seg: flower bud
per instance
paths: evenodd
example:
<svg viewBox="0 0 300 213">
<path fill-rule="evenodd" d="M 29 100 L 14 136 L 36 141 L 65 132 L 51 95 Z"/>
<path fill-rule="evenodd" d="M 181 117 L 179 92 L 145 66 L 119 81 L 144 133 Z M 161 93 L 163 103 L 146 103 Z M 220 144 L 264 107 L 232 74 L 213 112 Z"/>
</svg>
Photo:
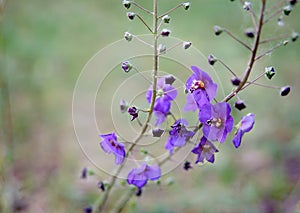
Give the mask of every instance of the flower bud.
<svg viewBox="0 0 300 213">
<path fill-rule="evenodd" d="M 214 30 L 215 35 L 218 36 L 223 32 L 223 29 L 219 26 L 214 26 L 213 30 Z"/>
<path fill-rule="evenodd" d="M 169 24 L 171 19 L 172 18 L 168 15 L 166 15 L 162 17 L 163 22 L 167 24 Z"/>
<path fill-rule="evenodd" d="M 134 12 L 127 12 L 127 16 L 130 20 L 134 20 L 134 19 L 136 15 Z"/>
<path fill-rule="evenodd" d="M 99 181 L 97 185 L 97 187 L 103 191 L 105 191 L 105 186 L 103 182 L 101 181 Z"/>
<path fill-rule="evenodd" d="M 164 132 L 164 130 L 157 128 L 158 129 L 153 129 L 152 131 L 153 137 L 161 137 L 161 136 Z"/>
<path fill-rule="evenodd" d="M 166 185 L 170 186 L 174 184 L 174 182 L 175 182 L 173 177 L 168 177 L 166 180 Z"/>
<path fill-rule="evenodd" d="M 166 77 L 165 78 L 165 84 L 167 84 L 171 85 L 175 82 L 176 78 L 173 77 L 175 76 L 170 75 Z"/>
<path fill-rule="evenodd" d="M 290 14 L 292 10 L 292 6 L 290 5 L 288 5 L 284 7 L 283 10 L 283 14 L 287 16 L 289 16 L 289 14 Z"/>
<path fill-rule="evenodd" d="M 91 206 L 87 206 L 89 207 L 86 207 L 83 209 L 84 213 L 92 213 L 93 210 Z"/>
<path fill-rule="evenodd" d="M 82 170 L 81 174 L 81 178 L 84 179 L 88 178 L 87 177 L 88 170 L 85 166 Z"/>
<path fill-rule="evenodd" d="M 164 37 L 168 37 L 170 34 L 171 33 L 170 30 L 166 29 L 164 29 L 161 31 L 161 35 Z"/>
<path fill-rule="evenodd" d="M 131 1 L 126 0 L 122 0 L 124 1 L 122 3 L 125 8 L 128 9 L 131 7 Z"/>
<path fill-rule="evenodd" d="M 186 161 L 183 166 L 183 169 L 187 171 L 190 169 L 192 169 L 191 163 L 188 161 Z"/>
<path fill-rule="evenodd" d="M 215 63 L 216 61 L 217 63 L 217 60 L 211 53 L 208 57 L 208 63 L 213 66 Z"/>
<path fill-rule="evenodd" d="M 166 53 L 166 49 L 167 49 L 166 45 L 161 44 L 160 43 L 158 47 L 158 51 L 161 55 L 162 54 Z"/>
<path fill-rule="evenodd" d="M 191 3 L 190 2 L 186 2 L 182 4 L 185 10 L 188 10 L 190 7 Z"/>
<path fill-rule="evenodd" d="M 147 155 L 148 153 L 148 151 L 147 150 L 142 148 L 140 151 L 141 154 Z"/>
<path fill-rule="evenodd" d="M 132 116 L 131 121 L 132 121 L 138 117 L 138 113 L 139 111 L 136 107 L 132 106 L 134 107 L 130 107 L 128 110 L 128 113 Z"/>
<path fill-rule="evenodd" d="M 141 188 L 137 188 L 136 196 L 139 197 L 142 195 L 142 189 Z"/>
<path fill-rule="evenodd" d="M 274 67 L 270 66 L 271 67 L 266 67 L 265 70 L 265 74 L 267 78 L 271 80 L 274 75 L 275 75 L 275 71 Z"/>
<path fill-rule="evenodd" d="M 294 6 L 295 4 L 296 6 L 297 0 L 291 0 L 289 1 L 290 5 Z"/>
<path fill-rule="evenodd" d="M 127 73 L 133 68 L 132 64 L 128 61 L 122 62 L 122 65 L 121 66 L 123 70 Z"/>
<path fill-rule="evenodd" d="M 124 36 L 125 40 L 127 40 L 129 42 L 132 40 L 133 36 L 133 35 L 128 32 L 125 32 Z"/>
<path fill-rule="evenodd" d="M 245 103 L 241 100 L 239 100 L 235 102 L 235 108 L 236 108 L 241 111 L 242 110 L 246 108 L 246 107 Z"/>
<path fill-rule="evenodd" d="M 190 42 L 183 42 L 183 48 L 186 49 L 191 48 L 189 47 L 193 44 Z"/>
<path fill-rule="evenodd" d="M 243 9 L 248 11 L 252 9 L 252 3 L 247 1 L 245 1 L 243 7 Z"/>
<path fill-rule="evenodd" d="M 121 99 L 120 102 L 120 109 L 121 113 L 125 113 L 128 109 L 128 102 L 127 102 L 123 99 Z"/>
<path fill-rule="evenodd" d="M 283 43 L 284 47 L 285 46 L 290 42 L 288 40 L 284 40 Z"/>
<path fill-rule="evenodd" d="M 299 38 L 299 34 L 297 32 L 293 32 L 292 36 L 292 40 L 291 38 L 292 42 L 294 42 Z"/>
<path fill-rule="evenodd" d="M 281 27 L 285 25 L 285 24 L 282 17 L 279 17 L 277 20 L 278 27 L 279 25 Z"/>
<path fill-rule="evenodd" d="M 281 96 L 287 96 L 290 92 L 291 88 L 290 90 L 290 86 L 285 86 L 281 88 L 280 93 Z"/>
<path fill-rule="evenodd" d="M 234 76 L 234 77 L 231 78 L 231 83 L 235 86 L 239 86 L 240 82 L 241 82 L 240 79 Z"/>
<path fill-rule="evenodd" d="M 249 38 L 254 38 L 255 36 L 255 30 L 253 28 L 249 28 L 245 30 L 245 35 Z"/>
</svg>

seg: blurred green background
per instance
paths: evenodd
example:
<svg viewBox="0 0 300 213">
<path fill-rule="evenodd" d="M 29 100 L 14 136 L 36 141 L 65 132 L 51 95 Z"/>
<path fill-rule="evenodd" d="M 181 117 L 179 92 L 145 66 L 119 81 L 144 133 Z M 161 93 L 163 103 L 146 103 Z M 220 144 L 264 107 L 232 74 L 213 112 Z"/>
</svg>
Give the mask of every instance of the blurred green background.
<svg viewBox="0 0 300 213">
<path fill-rule="evenodd" d="M 121 1 L 95 0 L 86 1 L 72 0 L 50 1 L 29 0 L 25 1 L 8 1 L 2 18 L 1 111 L 2 115 L 1 128 L 1 155 L 1 196 L 5 195 L 10 205 L 22 212 L 81 212 L 83 207 L 91 203 L 101 193 L 96 187 L 97 180 L 107 177 L 99 171 L 86 159 L 77 142 L 72 124 L 72 96 L 76 81 L 85 63 L 99 50 L 109 44 L 122 38 L 125 31 L 141 34 L 148 33 L 139 21 L 129 22 Z M 246 101 L 248 108 L 242 112 L 234 112 L 237 119 L 248 112 L 256 113 L 256 122 L 254 130 L 244 138 L 241 148 L 235 150 L 229 139 L 221 148 L 215 164 L 197 167 L 187 172 L 180 167 L 171 174 L 175 179 L 175 184 L 169 187 L 148 187 L 141 198 L 135 199 L 129 205 L 128 212 L 185 212 L 189 213 L 240 212 L 300 212 L 300 186 L 299 182 L 300 170 L 300 113 L 299 90 L 300 42 L 295 42 L 279 49 L 259 62 L 253 71 L 257 74 L 261 73 L 265 66 L 273 65 L 278 72 L 271 83 L 277 85 L 292 85 L 291 95 L 281 98 L 277 91 L 251 86 L 248 91 L 240 94 L 241 98 Z M 251 40 L 243 38 L 243 31 L 251 25 L 251 20 L 238 1 L 233 2 L 216 0 L 193 0 L 190 11 L 180 9 L 171 14 L 172 20 L 170 27 L 173 36 L 190 41 L 207 56 L 212 53 L 230 65 L 240 75 L 245 68 L 249 57 L 248 52 L 226 35 L 215 37 L 211 28 L 216 24 L 230 29 L 250 44 Z M 276 19 L 268 24 L 263 34 L 269 37 L 300 30 L 300 9 L 298 4 L 289 17 L 284 17 L 285 26 L 281 27 L 277 26 Z M 224 88 L 230 91 L 229 73 L 217 63 L 215 68 L 224 80 Z M 99 174 L 84 180 L 80 180 L 80 172 L 83 166 L 96 170 Z M 160 13 L 175 5 L 181 2 L 177 0 L 168 1 L 159 0 Z M 136 1 L 147 8 L 151 8 L 151 1 Z M 13 133 L 12 143 L 8 142 L 8 129 Z M 262 49 L 267 50 L 277 43 L 265 44 Z M 7 91 L 9 92 L 10 106 L 7 105 Z M 279 1 L 269 0 L 268 4 L 272 5 Z M 257 0 L 253 9 L 259 11 Z M 12 123 L 7 120 L 11 111 Z M 262 79 L 262 83 L 269 83 L 268 79 Z M 145 19 L 151 23 L 150 17 Z"/>
</svg>

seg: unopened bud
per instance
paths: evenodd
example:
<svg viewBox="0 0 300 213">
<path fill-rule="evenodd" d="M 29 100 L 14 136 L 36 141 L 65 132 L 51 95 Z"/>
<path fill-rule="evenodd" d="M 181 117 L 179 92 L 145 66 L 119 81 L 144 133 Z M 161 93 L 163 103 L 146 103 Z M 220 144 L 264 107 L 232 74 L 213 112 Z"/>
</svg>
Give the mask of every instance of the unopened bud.
<svg viewBox="0 0 300 213">
<path fill-rule="evenodd" d="M 223 29 L 219 26 L 214 26 L 213 30 L 214 30 L 215 35 L 218 36 L 223 32 Z"/>
<path fill-rule="evenodd" d="M 186 49 L 191 48 L 189 47 L 193 44 L 190 42 L 183 42 L 183 48 Z"/>
<path fill-rule="evenodd" d="M 292 10 L 292 6 L 290 5 L 288 5 L 284 7 L 283 10 L 283 14 L 287 16 L 289 16 L 289 14 L 290 14 Z"/>
<path fill-rule="evenodd" d="M 125 40 L 127 40 L 129 42 L 132 40 L 133 36 L 133 35 L 128 32 L 125 32 L 124 36 Z"/>
<path fill-rule="evenodd" d="M 131 20 L 133 20 L 135 18 L 136 14 L 133 12 L 127 12 L 127 17 Z"/>
<path fill-rule="evenodd" d="M 166 180 L 166 185 L 170 186 L 174 184 L 174 182 L 175 182 L 173 177 L 168 177 Z"/>
<path fill-rule="evenodd" d="M 247 1 L 245 1 L 243 7 L 243 9 L 248 11 L 252 9 L 252 3 Z"/>
<path fill-rule="evenodd" d="M 161 137 L 161 136 L 164 132 L 164 130 L 160 129 L 156 128 L 158 129 L 153 129 L 152 131 L 153 137 Z"/>
<path fill-rule="evenodd" d="M 168 15 L 166 15 L 162 17 L 163 22 L 167 24 L 169 24 L 171 19 L 172 18 Z"/>
<path fill-rule="evenodd" d="M 121 99 L 120 102 L 120 109 L 121 113 L 125 113 L 128 109 L 128 102 L 127 102 L 123 99 Z"/>
<path fill-rule="evenodd" d="M 239 78 L 234 76 L 234 77 L 231 78 L 231 83 L 235 86 L 239 86 L 240 82 L 241 82 Z"/>
<path fill-rule="evenodd" d="M 186 2 L 182 4 L 185 10 L 188 10 L 190 7 L 191 3 L 190 2 Z"/>
<path fill-rule="evenodd" d="M 92 213 L 93 209 L 92 206 L 87 206 L 89 207 L 86 207 L 83 209 L 84 213 Z"/>
<path fill-rule="evenodd" d="M 148 151 L 147 150 L 142 148 L 140 151 L 141 154 L 147 155 L 148 153 Z"/>
<path fill-rule="evenodd" d="M 97 185 L 97 187 L 103 191 L 105 191 L 105 184 L 101 181 L 99 181 Z"/>
<path fill-rule="evenodd" d="M 161 31 L 161 35 L 164 37 L 168 37 L 170 34 L 171 33 L 170 30 L 166 29 L 164 29 Z"/>
<path fill-rule="evenodd" d="M 290 86 L 285 86 L 281 88 L 280 93 L 281 96 L 287 96 L 290 92 L 291 88 L 290 90 Z"/>
<path fill-rule="evenodd" d="M 158 51 L 161 55 L 162 54 L 166 53 L 166 49 L 167 49 L 166 45 L 161 44 L 160 43 L 158 47 Z"/>
<path fill-rule="evenodd" d="M 124 1 L 122 3 L 125 8 L 128 9 L 131 7 L 131 1 L 126 0 L 122 0 Z"/>
<path fill-rule="evenodd" d="M 280 26 L 280 27 L 284 26 L 285 23 L 284 22 L 282 17 L 279 17 L 277 21 L 278 26 Z"/>
<path fill-rule="evenodd" d="M 296 6 L 297 0 L 291 0 L 289 1 L 290 5 L 294 6 L 295 4 Z"/>
<path fill-rule="evenodd" d="M 192 169 L 191 163 L 188 161 L 186 161 L 183 166 L 183 169 L 187 171 L 190 169 Z"/>
<path fill-rule="evenodd" d="M 293 32 L 292 36 L 292 40 L 291 38 L 292 42 L 294 42 L 299 38 L 299 34 L 297 32 Z"/>
<path fill-rule="evenodd" d="M 242 110 L 246 108 L 246 107 L 245 103 L 241 100 L 237 100 L 239 101 L 235 102 L 235 108 L 236 108 L 241 111 Z"/>
<path fill-rule="evenodd" d="M 255 30 L 253 28 L 249 28 L 245 30 L 245 35 L 250 38 L 254 38 L 255 36 Z"/>
<path fill-rule="evenodd" d="M 208 57 L 208 63 L 213 66 L 215 63 L 216 61 L 217 63 L 217 60 L 211 53 Z"/>
<path fill-rule="evenodd" d="M 142 189 L 141 188 L 137 188 L 136 195 L 138 197 L 140 197 L 142 194 Z"/>
<path fill-rule="evenodd" d="M 125 61 L 124 63 L 123 61 L 121 66 L 123 70 L 127 73 L 133 68 L 133 66 L 129 61 Z"/>
<path fill-rule="evenodd" d="M 270 66 L 271 67 L 266 67 L 265 70 L 265 74 L 267 78 L 271 80 L 274 75 L 275 75 L 275 71 L 274 67 Z"/>
<path fill-rule="evenodd" d="M 132 121 L 138 117 L 138 113 L 139 111 L 136 107 L 132 106 L 134 107 L 130 107 L 127 112 L 132 116 L 131 121 Z"/>
<path fill-rule="evenodd" d="M 170 76 L 165 77 L 165 84 L 167 84 L 171 85 L 175 82 L 176 78 L 172 75 L 168 75 Z"/>
<path fill-rule="evenodd" d="M 287 40 L 283 41 L 283 45 L 286 46 L 289 42 L 290 41 Z"/>
</svg>

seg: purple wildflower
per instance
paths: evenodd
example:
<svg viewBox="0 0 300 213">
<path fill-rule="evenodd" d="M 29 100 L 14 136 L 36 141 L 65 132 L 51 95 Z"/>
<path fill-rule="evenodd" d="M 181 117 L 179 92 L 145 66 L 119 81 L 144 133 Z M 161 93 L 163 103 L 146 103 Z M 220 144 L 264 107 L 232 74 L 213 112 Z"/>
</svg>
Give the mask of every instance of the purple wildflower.
<svg viewBox="0 0 300 213">
<path fill-rule="evenodd" d="M 99 135 L 103 140 L 104 141 L 100 142 L 100 145 L 105 152 L 109 154 L 112 153 L 115 155 L 115 164 L 120 164 L 124 161 L 125 157 L 125 149 L 124 144 L 120 143 L 117 140 L 117 136 L 114 134 L 116 133 L 113 133 L 109 134 Z"/>
<path fill-rule="evenodd" d="M 203 136 L 198 144 L 193 148 L 192 153 L 199 155 L 197 157 L 196 164 L 200 162 L 203 163 L 204 163 L 204 159 L 211 163 L 214 163 L 215 159 L 214 157 L 214 153 L 218 152 L 218 151 L 214 145 Z"/>
<path fill-rule="evenodd" d="M 157 95 L 154 106 L 154 114 L 156 117 L 156 121 L 155 125 L 157 126 L 165 121 L 167 114 L 168 114 L 171 107 L 171 101 L 175 99 L 177 96 L 177 90 L 171 85 L 166 83 L 166 79 L 167 78 L 163 77 L 157 80 L 157 86 L 156 91 L 157 89 Z M 148 90 L 146 94 L 146 98 L 149 104 L 150 102 L 151 104 L 152 96 L 152 85 Z"/>
<path fill-rule="evenodd" d="M 204 105 L 201 109 L 199 113 L 199 119 L 202 124 L 203 124 L 203 133 L 205 137 L 209 140 L 214 141 L 224 142 L 226 139 L 228 133 L 232 131 L 233 125 L 233 119 L 231 115 L 230 116 L 231 109 L 229 104 L 225 102 L 221 102 L 213 105 L 209 104 Z"/>
<path fill-rule="evenodd" d="M 186 103 L 184 107 L 184 111 L 190 111 L 190 110 L 195 112 L 198 108 L 197 103 L 195 101 L 194 97 L 192 93 L 188 93 L 186 96 Z"/>
<path fill-rule="evenodd" d="M 172 154 L 174 150 L 174 147 L 179 147 L 184 146 L 189 139 L 194 136 L 194 132 L 193 131 L 189 131 L 185 128 L 188 124 L 188 122 L 184 119 L 179 119 L 171 126 L 172 130 L 169 131 L 170 136 L 169 137 L 165 145 L 165 148 L 170 152 L 168 153 Z"/>
<path fill-rule="evenodd" d="M 195 66 L 190 67 L 194 73 L 187 79 L 186 83 L 186 87 L 189 92 L 193 94 L 194 99 L 197 104 L 199 108 L 208 103 L 215 97 L 217 88 L 217 84 L 214 83 L 211 78 L 207 73 L 203 71 L 199 68 Z"/>
<path fill-rule="evenodd" d="M 252 127 L 253 128 L 255 121 L 254 119 L 255 115 L 250 113 L 245 116 L 244 115 L 238 125 L 239 127 L 236 133 L 235 134 L 233 141 L 234 146 L 237 148 L 240 146 L 242 138 L 244 134 L 245 133 L 251 131 Z"/>
<path fill-rule="evenodd" d="M 152 166 L 148 165 L 145 163 L 144 163 L 138 168 L 133 168 L 129 173 L 127 177 L 127 181 L 129 185 L 130 184 L 134 185 L 140 189 L 147 184 L 148 180 L 155 180 L 159 179 L 161 175 L 161 171 L 158 165 L 154 165 Z"/>
<path fill-rule="evenodd" d="M 138 114 L 139 110 L 135 107 L 134 106 L 129 108 L 128 109 L 128 113 L 132 116 L 131 121 L 132 121 L 138 117 Z"/>
</svg>

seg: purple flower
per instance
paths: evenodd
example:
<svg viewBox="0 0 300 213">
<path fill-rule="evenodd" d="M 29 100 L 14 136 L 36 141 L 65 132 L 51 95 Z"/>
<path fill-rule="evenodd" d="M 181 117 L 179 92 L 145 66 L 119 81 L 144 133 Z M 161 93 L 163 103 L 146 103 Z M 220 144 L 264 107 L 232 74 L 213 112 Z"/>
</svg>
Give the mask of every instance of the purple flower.
<svg viewBox="0 0 300 213">
<path fill-rule="evenodd" d="M 215 159 L 214 157 L 214 153 L 218 152 L 218 151 L 214 145 L 203 136 L 198 144 L 193 148 L 192 153 L 199 155 L 197 157 L 196 164 L 200 162 L 204 163 L 204 159 L 211 163 L 214 163 Z"/>
<path fill-rule="evenodd" d="M 203 105 L 199 113 L 199 119 L 200 121 L 203 125 L 203 134 L 208 140 L 215 141 L 224 142 L 226 139 L 228 133 L 232 131 L 233 125 L 233 119 L 231 115 L 230 116 L 231 109 L 229 104 L 225 102 L 221 102 L 213 105 L 209 104 Z"/>
<path fill-rule="evenodd" d="M 169 111 L 171 107 L 171 101 L 175 99 L 177 96 L 177 90 L 171 85 L 166 83 L 166 77 L 162 77 L 157 80 L 157 85 L 156 92 L 157 90 L 157 95 L 154 106 L 154 114 L 156 117 L 156 122 L 155 124 L 156 126 L 164 122 Z M 151 104 L 152 96 L 152 86 L 150 86 L 146 94 L 146 98 L 149 104 L 150 102 Z"/>
<path fill-rule="evenodd" d="M 245 116 L 244 115 L 238 125 L 239 127 L 236 133 L 235 134 L 233 141 L 234 146 L 237 148 L 240 146 L 242 138 L 244 134 L 245 133 L 251 131 L 252 127 L 253 128 L 255 121 L 254 119 L 255 115 L 250 113 Z"/>
<path fill-rule="evenodd" d="M 148 165 L 145 163 L 143 163 L 139 168 L 135 168 L 130 171 L 127 177 L 127 181 L 129 185 L 130 184 L 134 185 L 140 189 L 144 186 L 146 185 L 148 180 L 155 180 L 159 179 L 161 175 L 161 171 L 158 165 L 154 165 L 152 166 Z"/>
<path fill-rule="evenodd" d="M 189 92 L 193 94 L 194 99 L 197 104 L 199 108 L 208 103 L 215 97 L 217 89 L 217 84 L 214 83 L 211 78 L 207 73 L 203 71 L 199 68 L 195 66 L 190 67 L 194 73 L 187 79 L 186 83 L 186 87 Z"/>
<path fill-rule="evenodd" d="M 169 131 L 170 136 L 169 137 L 165 145 L 165 148 L 170 152 L 168 153 L 172 154 L 174 150 L 174 147 L 179 147 L 184 146 L 189 139 L 194 136 L 194 132 L 193 131 L 189 131 L 185 128 L 188 124 L 188 122 L 184 119 L 179 119 L 171 126 L 172 130 Z"/>
<path fill-rule="evenodd" d="M 109 154 L 112 153 L 115 155 L 115 164 L 120 164 L 124 161 L 125 157 L 125 149 L 124 144 L 120 143 L 117 141 L 117 137 L 114 132 L 110 134 L 107 134 L 99 135 L 103 140 L 104 141 L 100 142 L 100 145 L 105 152 Z"/>
<path fill-rule="evenodd" d="M 197 103 L 195 101 L 194 97 L 192 93 L 188 93 L 186 96 L 186 103 L 184 107 L 184 111 L 190 111 L 190 110 L 195 112 L 198 108 Z"/>
<path fill-rule="evenodd" d="M 138 113 L 139 111 L 136 107 L 132 106 L 134 107 L 130 107 L 128 110 L 128 113 L 132 116 L 131 121 L 132 121 L 138 117 Z"/>
</svg>

